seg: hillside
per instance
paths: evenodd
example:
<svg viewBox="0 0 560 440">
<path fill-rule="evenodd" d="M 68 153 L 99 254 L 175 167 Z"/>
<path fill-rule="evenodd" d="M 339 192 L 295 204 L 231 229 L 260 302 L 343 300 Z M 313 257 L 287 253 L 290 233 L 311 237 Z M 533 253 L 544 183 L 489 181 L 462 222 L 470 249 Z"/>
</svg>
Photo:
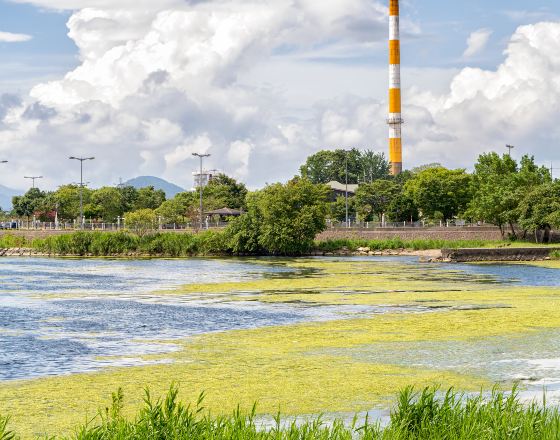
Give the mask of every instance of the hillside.
<svg viewBox="0 0 560 440">
<path fill-rule="evenodd" d="M 173 198 L 176 194 L 184 191 L 184 189 L 178 186 L 163 179 L 157 177 L 151 176 L 141 176 L 129 180 L 123 183 L 123 185 L 128 186 L 132 186 L 138 189 L 150 186 L 152 186 L 156 189 L 160 189 L 164 191 L 168 199 Z"/>
<path fill-rule="evenodd" d="M 21 191 L 16 190 L 0 185 L 0 208 L 3 210 L 12 210 L 12 197 L 21 194 Z"/>
</svg>

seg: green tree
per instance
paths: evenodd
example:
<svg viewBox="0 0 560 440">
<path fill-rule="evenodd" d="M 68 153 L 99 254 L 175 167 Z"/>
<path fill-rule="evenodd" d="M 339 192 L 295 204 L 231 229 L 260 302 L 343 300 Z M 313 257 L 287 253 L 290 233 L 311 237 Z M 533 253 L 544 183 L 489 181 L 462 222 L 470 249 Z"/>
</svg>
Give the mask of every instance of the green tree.
<svg viewBox="0 0 560 440">
<path fill-rule="evenodd" d="M 156 211 L 156 215 L 161 218 L 164 223 L 184 223 L 188 219 L 186 219 L 189 208 L 194 204 L 194 197 L 180 197 L 178 195 L 172 199 L 166 200 Z M 189 193 L 180 193 L 183 194 L 191 194 Z"/>
<path fill-rule="evenodd" d="M 387 179 L 390 174 L 390 165 L 384 154 L 372 151 L 373 150 L 366 150 L 361 155 L 360 159 L 363 176 L 363 182 L 371 183 L 380 179 Z"/>
<path fill-rule="evenodd" d="M 79 185 L 66 185 L 58 188 L 53 195 L 56 208 L 58 212 L 59 219 L 69 221 L 78 218 L 80 211 L 80 190 Z M 83 204 L 84 206 L 90 203 L 91 194 L 91 190 L 86 187 L 82 188 L 83 193 Z"/>
<path fill-rule="evenodd" d="M 340 149 L 334 151 L 326 150 L 321 151 L 309 157 L 306 162 L 300 169 L 301 176 L 316 184 L 323 184 L 332 181 L 345 182 L 346 176 L 346 161 L 348 161 L 348 183 L 356 185 L 363 175 L 363 166 L 361 161 L 362 155 L 360 151 L 354 148 L 354 149 L 347 151 Z"/>
<path fill-rule="evenodd" d="M 104 187 L 93 191 L 91 198 L 91 203 L 97 207 L 97 214 L 96 218 L 100 217 L 107 222 L 113 222 L 125 212 L 123 204 L 122 193 L 117 188 L 111 187 Z"/>
<path fill-rule="evenodd" d="M 242 183 L 238 182 L 234 179 L 224 174 L 216 175 L 203 190 L 204 206 L 208 209 L 217 209 L 225 207 L 235 209 L 245 209 L 245 199 L 248 192 L 246 186 Z"/>
<path fill-rule="evenodd" d="M 443 220 L 451 219 L 463 212 L 467 207 L 471 199 L 471 177 L 464 169 L 450 170 L 443 168 L 429 168 L 417 174 L 411 179 L 407 181 L 404 187 L 405 193 L 413 202 L 421 212 L 423 217 L 430 218 L 435 218 L 439 212 Z"/>
<path fill-rule="evenodd" d="M 121 196 L 122 212 L 131 212 L 134 208 L 135 205 L 138 198 L 138 191 L 135 187 L 128 185 L 124 186 L 122 185 L 117 188 Z"/>
<path fill-rule="evenodd" d="M 228 229 L 228 234 L 231 248 L 238 251 L 244 251 L 248 250 L 253 253 L 260 249 L 275 255 L 296 255 L 304 253 L 310 249 L 317 234 L 326 228 L 325 220 L 327 211 L 328 188 L 322 185 L 315 185 L 306 179 L 296 178 L 286 184 L 279 184 L 269 185 L 264 189 L 250 195 L 247 199 L 247 213 L 238 219 L 234 220 Z"/>
<path fill-rule="evenodd" d="M 329 216 L 331 220 L 335 220 L 341 222 L 346 222 L 346 200 L 345 196 L 338 196 L 334 202 L 329 203 Z M 349 218 L 356 218 L 356 202 L 355 197 L 348 197 L 348 212 Z"/>
<path fill-rule="evenodd" d="M 21 217 L 25 217 L 29 220 L 36 212 L 40 210 L 46 197 L 46 193 L 42 191 L 37 188 L 31 188 L 25 195 L 21 196 L 15 196 L 12 200 L 13 210 L 17 215 Z"/>
<path fill-rule="evenodd" d="M 419 218 L 419 210 L 410 196 L 401 191 L 393 198 L 386 211 L 386 214 L 391 221 L 396 222 L 416 222 Z"/>
<path fill-rule="evenodd" d="M 519 224 L 524 230 L 533 232 L 535 237 L 536 242 L 542 241 L 547 242 L 550 240 L 550 233 L 551 229 L 560 227 L 560 181 L 555 181 L 554 183 L 550 182 L 534 187 L 530 190 L 520 202 L 518 207 L 519 215 Z"/>
<path fill-rule="evenodd" d="M 505 236 L 504 226 L 509 225 L 511 236 L 516 237 L 515 225 L 519 218 L 520 212 L 518 208 L 520 202 L 531 189 L 544 183 L 551 181 L 550 174 L 545 168 L 536 166 L 532 157 L 526 156 L 522 158 L 520 166 L 507 154 L 500 157 L 496 152 L 484 154 L 480 156 L 476 165 L 471 184 L 473 196 L 466 214 L 472 218 L 489 222 L 498 226 Z"/>
<path fill-rule="evenodd" d="M 372 221 L 375 215 L 380 220 L 390 205 L 393 200 L 400 192 L 400 188 L 398 184 L 389 180 L 377 180 L 372 183 L 364 184 L 360 185 L 356 193 L 356 203 L 358 212 L 361 218 L 367 221 Z"/>
<path fill-rule="evenodd" d="M 161 205 L 166 199 L 165 192 L 162 190 L 157 190 L 152 186 L 141 188 L 142 189 L 137 190 L 137 195 L 136 199 L 134 203 L 134 210 L 150 209 L 154 210 L 161 206 Z"/>
<path fill-rule="evenodd" d="M 151 209 L 141 209 L 126 214 L 125 218 L 126 222 L 126 228 L 136 233 L 140 236 L 143 236 L 152 231 L 156 229 L 158 225 L 157 218 L 155 211 Z"/>
</svg>

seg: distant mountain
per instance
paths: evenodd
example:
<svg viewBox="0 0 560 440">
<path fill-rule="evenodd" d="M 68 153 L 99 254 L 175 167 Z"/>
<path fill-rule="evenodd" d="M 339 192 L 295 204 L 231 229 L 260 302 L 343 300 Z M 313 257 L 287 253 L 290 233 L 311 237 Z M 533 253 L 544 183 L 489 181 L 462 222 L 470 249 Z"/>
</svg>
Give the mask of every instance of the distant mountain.
<svg viewBox="0 0 560 440">
<path fill-rule="evenodd" d="M 163 179 L 157 177 L 151 176 L 141 176 L 129 180 L 121 185 L 126 186 L 132 186 L 138 189 L 151 186 L 158 190 L 162 190 L 166 193 L 166 197 L 169 199 L 174 197 L 178 193 L 186 191 L 182 188 Z"/>
<path fill-rule="evenodd" d="M 0 208 L 7 211 L 12 209 L 12 197 L 17 195 L 21 195 L 22 191 L 15 190 L 4 186 L 0 185 Z"/>
</svg>

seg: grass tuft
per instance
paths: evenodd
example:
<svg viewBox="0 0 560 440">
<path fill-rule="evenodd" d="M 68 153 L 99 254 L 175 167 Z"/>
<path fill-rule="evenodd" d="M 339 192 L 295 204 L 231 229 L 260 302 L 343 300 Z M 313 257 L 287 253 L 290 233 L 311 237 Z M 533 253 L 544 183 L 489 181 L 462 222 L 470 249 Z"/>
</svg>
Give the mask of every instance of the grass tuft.
<svg viewBox="0 0 560 440">
<path fill-rule="evenodd" d="M 395 408 L 386 427 L 382 427 L 379 423 L 371 424 L 367 418 L 360 424 L 356 416 L 349 425 L 338 419 L 326 425 L 320 416 L 312 420 L 300 423 L 284 419 L 278 414 L 272 427 L 266 428 L 257 420 L 255 404 L 249 412 L 243 412 L 239 407 L 229 416 L 213 416 L 203 408 L 204 394 L 200 395 L 195 405 L 185 405 L 178 400 L 178 386 L 172 385 L 164 398 L 154 400 L 149 390 L 145 390 L 144 405 L 134 419 L 123 417 L 124 396 L 121 388 L 113 394 L 111 406 L 101 411 L 95 419 L 77 429 L 72 437 L 57 437 L 66 440 L 130 440 L 161 439 L 224 440 L 228 439 L 253 440 L 445 440 L 552 439 L 560 437 L 560 415 L 558 409 L 535 403 L 522 405 L 515 387 L 511 394 L 495 390 L 486 399 L 483 395 L 467 396 L 451 389 L 441 393 L 438 388 L 428 387 L 417 393 L 411 386 L 400 392 Z M 14 440 L 16 434 L 6 431 L 7 418 L 0 418 L 0 440 Z"/>
</svg>

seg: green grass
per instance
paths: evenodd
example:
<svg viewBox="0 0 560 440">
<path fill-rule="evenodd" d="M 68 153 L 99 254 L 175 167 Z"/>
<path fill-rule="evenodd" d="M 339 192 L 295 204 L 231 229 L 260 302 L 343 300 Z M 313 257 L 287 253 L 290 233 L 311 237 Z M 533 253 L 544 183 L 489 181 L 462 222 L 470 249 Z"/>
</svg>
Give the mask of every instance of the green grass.
<svg viewBox="0 0 560 440">
<path fill-rule="evenodd" d="M 505 242 L 497 241 L 475 240 L 451 240 L 425 239 L 405 240 L 398 238 L 393 238 L 389 239 L 370 240 L 360 239 L 335 239 L 316 242 L 316 249 L 325 252 L 335 252 L 344 249 L 355 251 L 359 248 L 369 248 L 374 251 L 405 249 L 414 250 L 427 250 L 449 248 L 455 249 L 458 248 L 474 248 L 505 245 Z"/>
<path fill-rule="evenodd" d="M 232 255 L 233 251 L 229 245 L 227 235 L 222 231 L 209 231 L 198 234 L 162 232 L 141 236 L 127 232 L 80 232 L 56 235 L 43 239 L 27 240 L 21 236 L 6 235 L 0 236 L 0 248 L 12 248 L 29 247 L 45 253 L 60 255 L 83 256 L 116 256 L 139 255 L 171 257 L 181 257 L 197 255 Z M 405 240 L 397 238 L 381 240 L 349 239 L 334 239 L 323 241 L 316 241 L 313 250 L 321 252 L 336 252 L 344 250 L 355 251 L 359 248 L 366 247 L 374 251 L 406 249 L 415 251 L 448 248 L 468 248 L 518 246 L 534 246 L 534 244 L 515 242 L 476 240 L 449 240 L 427 239 Z"/>
<path fill-rule="evenodd" d="M 558 409 L 535 403 L 525 405 L 520 402 L 516 389 L 508 394 L 494 390 L 490 396 L 466 396 L 451 389 L 442 394 L 437 388 L 426 388 L 417 393 L 411 386 L 401 391 L 387 427 L 383 427 L 377 422 L 372 423 L 367 419 L 361 423 L 356 416 L 350 424 L 339 420 L 325 424 L 320 416 L 310 421 L 298 423 L 276 416 L 272 427 L 264 428 L 256 417 L 256 405 L 247 413 L 238 408 L 231 416 L 212 417 L 203 407 L 204 395 L 193 405 L 185 405 L 178 401 L 178 388 L 172 385 L 165 398 L 154 400 L 149 391 L 145 391 L 144 405 L 135 418 L 129 419 L 123 416 L 124 398 L 122 389 L 113 394 L 111 406 L 101 410 L 97 416 L 81 427 L 77 427 L 71 437 L 52 437 L 51 440 L 132 440 L 161 439 L 224 440 L 228 439 L 251 440 L 378 440 L 457 440 L 554 439 L 560 437 L 560 414 Z M 7 425 L 8 419 L 0 417 L 0 440 L 14 440 L 18 438 L 15 433 L 8 431 Z"/>
</svg>

